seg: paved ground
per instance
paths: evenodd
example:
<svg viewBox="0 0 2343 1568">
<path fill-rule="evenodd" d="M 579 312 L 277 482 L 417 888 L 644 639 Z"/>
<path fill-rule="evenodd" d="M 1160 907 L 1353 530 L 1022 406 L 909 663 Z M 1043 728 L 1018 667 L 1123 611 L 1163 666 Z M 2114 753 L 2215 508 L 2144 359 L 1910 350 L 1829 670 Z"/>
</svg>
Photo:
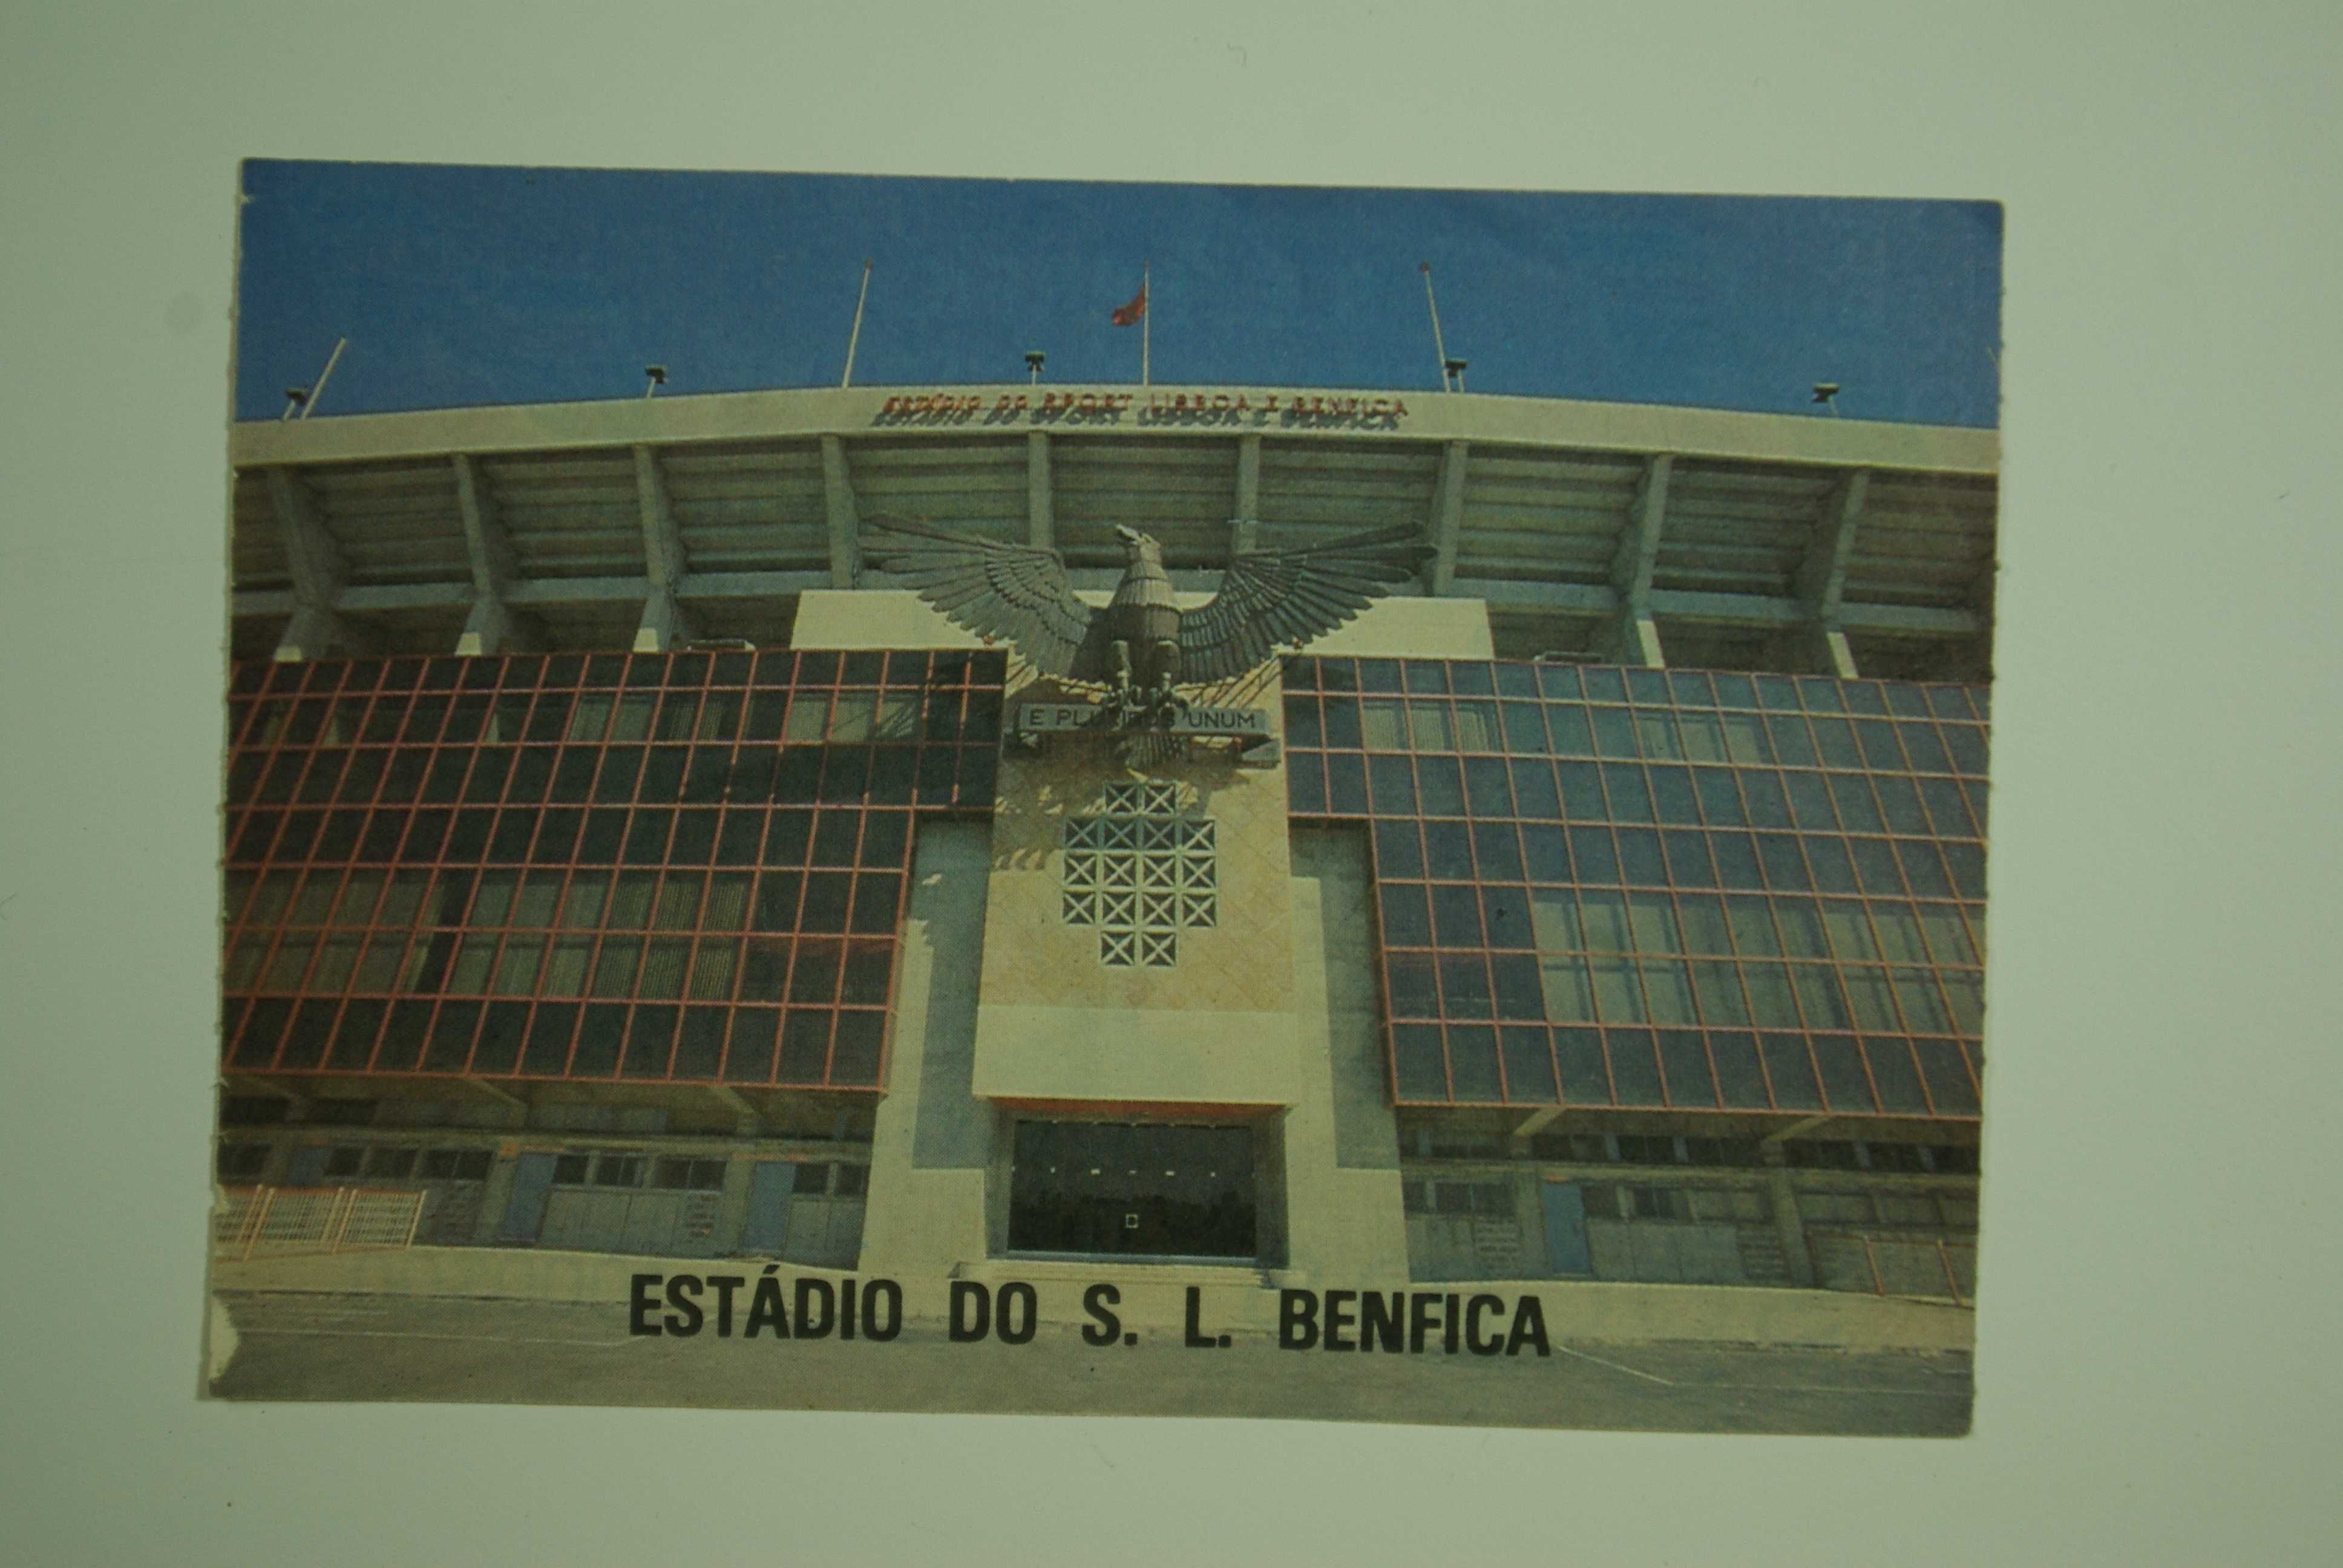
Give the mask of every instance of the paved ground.
<svg viewBox="0 0 2343 1568">
<path fill-rule="evenodd" d="M 1551 1358 L 1298 1352 L 1244 1339 L 1227 1350 L 1182 1350 L 1176 1332 L 1131 1346 L 1090 1347 L 1072 1330 L 1046 1327 L 1027 1345 L 945 1343 L 940 1326 L 911 1322 L 893 1342 L 629 1337 L 624 1305 L 234 1292 L 219 1295 L 235 1329 L 236 1351 L 212 1387 L 229 1399 L 663 1405 L 953 1412 L 1242 1415 L 1633 1430 L 1956 1436 L 1967 1430 L 1972 1393 L 1968 1356 L 1703 1345 L 1557 1343 Z"/>
</svg>

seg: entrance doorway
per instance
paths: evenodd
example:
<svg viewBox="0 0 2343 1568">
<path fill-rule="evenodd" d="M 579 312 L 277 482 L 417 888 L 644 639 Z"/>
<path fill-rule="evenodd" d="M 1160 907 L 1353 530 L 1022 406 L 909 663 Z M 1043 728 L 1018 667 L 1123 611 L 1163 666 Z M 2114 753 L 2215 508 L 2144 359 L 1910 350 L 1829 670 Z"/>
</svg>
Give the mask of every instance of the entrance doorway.
<svg viewBox="0 0 2343 1568">
<path fill-rule="evenodd" d="M 1252 1131 L 1248 1128 L 1022 1121 L 1016 1126 L 1011 1193 L 1010 1249 L 1020 1252 L 1253 1261 L 1259 1252 Z"/>
</svg>

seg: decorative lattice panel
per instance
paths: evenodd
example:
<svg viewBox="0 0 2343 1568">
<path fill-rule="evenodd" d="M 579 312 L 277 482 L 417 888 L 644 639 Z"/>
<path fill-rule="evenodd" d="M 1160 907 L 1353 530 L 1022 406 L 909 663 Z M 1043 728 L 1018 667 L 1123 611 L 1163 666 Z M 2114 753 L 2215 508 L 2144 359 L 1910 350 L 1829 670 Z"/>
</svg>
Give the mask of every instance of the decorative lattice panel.
<svg viewBox="0 0 2343 1568">
<path fill-rule="evenodd" d="M 1151 779 L 1108 784 L 1099 812 L 1068 819 L 1063 828 L 1062 919 L 1069 924 L 1093 928 L 1099 932 L 1101 961 L 1110 967 L 1170 968 L 1177 963 L 1179 932 L 1217 924 L 1218 858 L 1214 821 L 1186 810 L 1178 782 Z"/>
</svg>

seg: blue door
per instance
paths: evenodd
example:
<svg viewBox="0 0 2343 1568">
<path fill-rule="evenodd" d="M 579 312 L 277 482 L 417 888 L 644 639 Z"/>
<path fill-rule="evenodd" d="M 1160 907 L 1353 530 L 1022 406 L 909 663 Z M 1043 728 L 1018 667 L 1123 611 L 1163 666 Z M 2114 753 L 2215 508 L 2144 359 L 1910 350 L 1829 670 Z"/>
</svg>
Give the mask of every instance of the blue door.
<svg viewBox="0 0 2343 1568">
<path fill-rule="evenodd" d="M 556 1161 L 552 1153 L 523 1153 L 518 1159 L 498 1233 L 498 1241 L 508 1244 L 534 1243 L 539 1237 L 548 1201 Z"/>
<path fill-rule="evenodd" d="M 295 1149 L 290 1158 L 283 1185 L 292 1188 L 314 1188 L 323 1185 L 325 1166 L 329 1150 L 323 1146 L 309 1146 Z"/>
<path fill-rule="evenodd" d="M 746 1252 L 779 1255 L 787 1239 L 789 1199 L 794 1189 L 796 1165 L 788 1161 L 760 1161 L 753 1167 L 747 1210 L 738 1250 Z"/>
<path fill-rule="evenodd" d="M 1558 1277 L 1586 1277 L 1592 1273 L 1583 1193 L 1575 1184 L 1548 1181 L 1542 1184 L 1542 1200 L 1549 1273 Z"/>
</svg>

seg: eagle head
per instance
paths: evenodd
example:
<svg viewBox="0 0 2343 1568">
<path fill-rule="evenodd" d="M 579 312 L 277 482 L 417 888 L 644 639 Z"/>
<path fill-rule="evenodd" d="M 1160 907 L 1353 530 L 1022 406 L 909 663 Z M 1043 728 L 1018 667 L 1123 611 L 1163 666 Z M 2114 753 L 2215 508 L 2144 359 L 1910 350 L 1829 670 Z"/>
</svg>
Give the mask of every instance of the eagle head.
<svg viewBox="0 0 2343 1568">
<path fill-rule="evenodd" d="M 1161 546 L 1153 537 L 1118 524 L 1113 530 L 1116 537 L 1124 543 L 1127 566 L 1135 567 L 1144 562 L 1161 566 Z"/>
</svg>

